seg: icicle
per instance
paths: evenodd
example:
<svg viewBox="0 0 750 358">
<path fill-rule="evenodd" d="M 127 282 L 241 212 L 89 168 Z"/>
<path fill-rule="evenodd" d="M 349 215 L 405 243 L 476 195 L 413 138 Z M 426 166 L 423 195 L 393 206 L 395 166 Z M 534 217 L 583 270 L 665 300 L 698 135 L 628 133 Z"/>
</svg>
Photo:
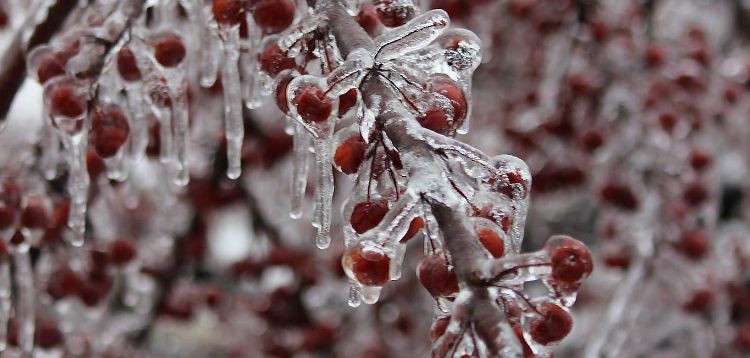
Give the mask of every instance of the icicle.
<svg viewBox="0 0 750 358">
<path fill-rule="evenodd" d="M 42 156 L 40 160 L 40 166 L 45 179 L 51 180 L 57 177 L 57 169 L 60 158 L 60 140 L 58 135 L 50 123 L 46 123 L 43 127 L 41 136 L 42 136 L 41 140 Z M 44 111 L 47 112 L 46 105 Z M 47 113 L 42 115 L 47 117 Z"/>
<path fill-rule="evenodd" d="M 301 217 L 302 211 L 302 204 L 307 186 L 308 166 L 308 155 L 310 147 L 310 138 L 301 124 L 294 122 L 294 137 L 293 135 L 294 147 L 293 173 L 292 180 L 292 200 L 290 214 L 291 219 L 297 219 Z"/>
<path fill-rule="evenodd" d="M 326 127 L 320 138 L 314 140 L 315 154 L 315 160 L 317 169 L 316 178 L 316 197 L 313 217 L 314 221 L 313 225 L 319 229 L 316 238 L 316 245 L 321 249 L 327 248 L 330 244 L 331 240 L 330 236 L 331 216 L 334 179 L 332 171 L 331 152 L 332 139 L 331 135 L 333 125 L 327 122 Z"/>
<path fill-rule="evenodd" d="M 264 98 L 264 81 L 261 80 L 262 76 L 259 65 L 255 49 L 262 48 L 261 42 L 263 35 L 260 28 L 254 22 L 252 14 L 248 13 L 247 17 L 248 27 L 248 38 L 244 45 L 252 51 L 240 57 L 240 64 L 242 69 L 243 83 L 243 97 L 246 107 L 252 109 L 260 107 Z"/>
<path fill-rule="evenodd" d="M 83 245 L 86 220 L 88 193 L 90 181 L 86 164 L 86 151 L 87 137 L 85 132 L 72 135 L 64 135 L 63 139 L 68 157 L 68 162 L 70 175 L 68 179 L 68 190 L 71 201 L 71 206 L 68 221 L 68 226 L 73 234 L 69 236 L 70 244 L 74 246 L 79 247 Z"/>
<path fill-rule="evenodd" d="M 16 246 L 13 250 L 13 257 L 15 270 L 13 272 L 13 280 L 16 287 L 15 314 L 18 331 L 18 345 L 26 355 L 30 355 L 33 350 L 34 340 L 36 294 L 34 284 L 34 278 L 29 255 L 29 245 L 24 242 Z"/>
<path fill-rule="evenodd" d="M 7 346 L 7 327 L 10 316 L 11 302 L 11 288 L 10 265 L 7 257 L 2 257 L 0 260 L 0 352 L 4 351 Z"/>
<path fill-rule="evenodd" d="M 159 158 L 162 163 L 166 164 L 171 162 L 173 157 L 173 148 L 172 125 L 171 127 L 172 119 L 172 111 L 166 107 L 158 107 L 157 112 L 157 116 L 159 123 L 160 149 Z"/>
<path fill-rule="evenodd" d="M 364 286 L 360 288 L 362 293 L 361 295 L 362 301 L 368 304 L 376 304 L 380 296 L 381 290 L 382 292 L 382 287 Z"/>
<path fill-rule="evenodd" d="M 187 98 L 187 84 L 184 72 L 180 73 L 181 78 L 178 85 L 179 86 L 173 94 L 174 102 L 173 114 L 174 118 L 174 139 L 176 166 L 176 173 L 174 183 L 179 186 L 184 186 L 188 184 L 189 178 L 189 173 L 188 158 L 187 154 L 189 137 L 189 106 Z M 184 66 L 181 70 L 184 71 Z"/>
<path fill-rule="evenodd" d="M 349 290 L 347 302 L 350 307 L 357 307 L 361 305 L 361 289 L 358 283 L 350 279 L 348 284 L 349 286 Z"/>
<path fill-rule="evenodd" d="M 145 153 L 149 141 L 148 126 L 145 108 L 146 104 L 143 99 L 140 89 L 141 83 L 136 84 L 126 84 L 127 106 L 130 109 L 129 124 L 132 129 L 130 137 L 130 155 L 134 163 L 140 161 Z"/>
<path fill-rule="evenodd" d="M 220 31 L 223 38 L 222 45 L 223 43 L 224 61 L 222 67 L 222 81 L 224 97 L 225 121 L 225 135 L 227 142 L 227 155 L 229 164 L 227 171 L 227 176 L 232 179 L 237 179 L 241 174 L 241 154 L 244 132 L 242 109 L 242 93 L 238 66 L 239 56 L 239 24 L 230 28 L 221 27 Z"/>
<path fill-rule="evenodd" d="M 124 145 L 113 157 L 105 159 L 107 177 L 112 180 L 115 180 L 121 182 L 125 181 L 128 177 L 130 160 L 127 150 L 124 149 Z"/>
</svg>

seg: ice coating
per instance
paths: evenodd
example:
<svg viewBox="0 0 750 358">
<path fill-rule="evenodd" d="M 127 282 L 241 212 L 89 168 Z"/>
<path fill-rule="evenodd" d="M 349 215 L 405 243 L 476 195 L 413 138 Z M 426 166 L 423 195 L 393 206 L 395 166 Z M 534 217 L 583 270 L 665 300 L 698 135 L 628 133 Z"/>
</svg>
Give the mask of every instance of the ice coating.
<svg viewBox="0 0 750 358">
<path fill-rule="evenodd" d="M 112 330 L 132 329 L 153 316 L 185 314 L 170 306 L 184 287 L 182 282 L 164 282 L 164 275 L 185 270 L 179 265 L 197 265 L 206 250 L 206 213 L 229 202 L 253 203 L 252 180 L 232 181 L 211 176 L 214 169 L 233 179 L 259 166 L 270 167 L 283 157 L 287 138 L 276 138 L 277 122 L 288 121 L 286 134 L 292 134 L 291 185 L 291 218 L 301 218 L 308 182 L 312 182 L 312 225 L 316 230 L 314 245 L 322 249 L 331 246 L 332 228 L 343 227 L 348 260 L 343 262 L 349 285 L 348 304 L 376 304 L 385 285 L 411 271 L 403 263 L 410 246 L 423 246 L 425 254 L 442 253 L 455 272 L 460 290 L 453 296 L 435 298 L 435 313 L 440 317 L 452 316 L 444 336 L 435 338 L 434 353 L 441 356 L 511 356 L 520 352 L 510 321 L 531 322 L 532 318 L 509 317 L 517 305 L 527 314 L 548 301 L 569 307 L 576 293 L 551 279 L 551 259 L 547 251 L 519 255 L 531 183 L 528 167 L 514 157 L 488 155 L 452 137 L 467 130 L 471 111 L 471 77 L 481 60 L 479 37 L 466 30 L 450 29 L 447 12 L 430 10 L 400 26 L 379 26 L 370 38 L 352 19 L 364 5 L 372 5 L 380 22 L 409 18 L 419 9 L 415 1 L 296 1 L 292 26 L 272 37 L 260 31 L 253 17 L 258 2 L 242 3 L 238 14 L 248 22 L 231 26 L 217 23 L 214 5 L 195 0 L 148 2 L 149 15 L 132 19 L 121 11 L 95 28 L 96 38 L 87 37 L 60 76 L 86 79 L 75 84 L 89 105 L 115 104 L 125 111 L 132 131 L 125 145 L 110 158 L 87 158 L 89 117 L 50 115 L 44 140 L 49 147 L 61 141 L 69 167 L 70 229 L 59 236 L 84 249 L 109 250 L 109 244 L 125 233 L 147 251 L 146 257 L 108 271 L 124 298 L 120 303 L 136 312 L 137 320 L 111 320 Z M 334 185 L 333 164 L 337 151 L 350 137 L 356 140 L 355 167 L 345 171 L 355 181 L 340 222 L 333 204 Z M 250 208 L 252 233 L 251 258 L 256 259 L 283 241 L 257 208 Z M 107 57 L 124 46 L 133 50 L 140 79 L 130 81 L 107 62 L 98 67 L 97 55 Z M 526 297 L 520 290 L 524 283 L 540 279 L 550 288 L 546 298 Z M 158 43 L 167 35 L 179 38 L 185 50 L 158 54 Z M 102 258 L 83 258 L 77 248 L 73 273 L 84 274 Z M 44 148 L 45 175 L 54 179 L 58 153 Z M 279 57 L 264 63 L 258 55 L 269 45 L 278 45 Z M 265 98 L 274 88 L 279 112 L 266 113 Z M 106 292 L 87 303 L 92 317 L 105 308 L 96 299 L 108 298 Z M 125 35 L 108 31 L 131 21 L 137 23 Z M 267 282 L 283 277 L 285 268 L 275 268 Z M 292 77 L 286 88 L 277 88 L 281 74 Z M 97 236 L 84 241 L 87 220 Z M 173 262 L 153 253 L 188 256 Z M 306 301 L 325 306 L 320 297 L 305 297 Z M 59 51 L 64 47 L 55 42 L 47 51 Z M 101 175 L 98 159 L 103 159 L 106 176 Z M 142 225 L 127 225 L 124 216 Z M 196 309 L 203 318 L 204 302 Z M 86 21 L 104 17 L 92 13 Z M 89 176 L 97 180 L 89 191 Z M 267 67 L 284 67 L 278 74 Z M 541 355 L 546 347 L 533 347 Z M 93 209 L 86 215 L 89 199 Z M 201 100 L 214 95 L 218 100 Z"/>
</svg>

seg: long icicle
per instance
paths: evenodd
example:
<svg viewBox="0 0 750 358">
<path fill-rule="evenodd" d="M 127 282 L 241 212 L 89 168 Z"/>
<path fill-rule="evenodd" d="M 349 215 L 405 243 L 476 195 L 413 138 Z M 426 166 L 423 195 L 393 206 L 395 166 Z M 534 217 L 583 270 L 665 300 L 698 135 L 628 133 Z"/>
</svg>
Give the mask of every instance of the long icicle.
<svg viewBox="0 0 750 358">
<path fill-rule="evenodd" d="M 17 293 L 15 303 L 15 315 L 18 328 L 18 345 L 26 356 L 30 356 L 33 350 L 34 344 L 35 316 L 35 310 L 36 294 L 34 284 L 34 277 L 31 265 L 29 253 L 30 246 L 25 241 L 13 248 L 13 258 L 15 269 L 13 272 L 13 280 L 17 289 Z"/>
<path fill-rule="evenodd" d="M 11 302 L 11 287 L 10 264 L 7 257 L 0 257 L 0 351 L 4 351 L 7 346 L 7 327 L 10 316 Z"/>
<path fill-rule="evenodd" d="M 331 135 L 333 124 L 325 124 L 330 127 L 325 129 L 327 133 L 314 140 L 315 152 L 315 158 L 317 170 L 316 177 L 316 197 L 313 218 L 313 223 L 318 228 L 318 232 L 316 236 L 316 244 L 318 248 L 323 249 L 327 248 L 331 242 L 330 232 L 331 222 L 331 210 L 334 180 L 332 171 L 331 154 L 330 156 L 332 142 Z"/>
<path fill-rule="evenodd" d="M 239 72 L 239 45 L 240 37 L 238 24 L 229 28 L 222 27 L 220 30 L 223 38 L 224 62 L 222 66 L 222 81 L 224 97 L 225 121 L 225 135 L 227 142 L 227 151 L 228 163 L 227 176 L 232 179 L 237 179 L 241 174 L 241 154 L 244 132 L 242 109 L 242 93 Z"/>
<path fill-rule="evenodd" d="M 301 217 L 302 213 L 302 204 L 305 194 L 307 186 L 308 168 L 308 158 L 310 147 L 310 138 L 303 126 L 295 121 L 293 122 L 294 130 L 294 134 L 293 138 L 294 144 L 293 174 L 292 179 L 292 195 L 290 215 L 291 219 L 297 219 Z"/>
</svg>

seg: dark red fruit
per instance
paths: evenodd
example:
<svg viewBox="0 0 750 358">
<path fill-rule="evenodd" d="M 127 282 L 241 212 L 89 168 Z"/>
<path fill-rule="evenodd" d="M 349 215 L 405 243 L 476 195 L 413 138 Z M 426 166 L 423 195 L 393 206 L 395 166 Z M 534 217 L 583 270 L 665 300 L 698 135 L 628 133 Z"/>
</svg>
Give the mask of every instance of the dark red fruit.
<svg viewBox="0 0 750 358">
<path fill-rule="evenodd" d="M 338 112 L 339 118 L 345 114 L 352 108 L 356 105 L 357 99 L 357 90 L 353 88 L 348 91 L 340 96 L 339 97 L 339 107 Z"/>
<path fill-rule="evenodd" d="M 374 6 L 369 4 L 365 4 L 355 18 L 357 22 L 366 32 L 372 36 L 376 34 L 380 22 L 378 18 L 377 10 Z"/>
<path fill-rule="evenodd" d="M 44 229 L 49 223 L 48 211 L 42 198 L 36 197 L 31 197 L 27 199 L 26 204 L 21 213 L 21 225 L 27 228 L 36 229 Z"/>
<path fill-rule="evenodd" d="M 436 108 L 432 108 L 427 110 L 424 114 L 417 117 L 417 121 L 425 128 L 444 135 L 448 135 L 450 131 L 451 127 L 449 123 L 448 118 L 446 114 L 442 109 Z"/>
<path fill-rule="evenodd" d="M 124 47 L 118 52 L 117 57 L 117 66 L 118 72 L 123 79 L 130 82 L 140 80 L 142 76 L 137 64 L 137 60 L 133 51 L 126 47 Z"/>
<path fill-rule="evenodd" d="M 362 246 L 357 246 L 347 250 L 342 259 L 342 264 L 349 275 L 363 285 L 370 286 L 382 286 L 390 280 L 390 258 L 381 252 L 363 252 Z"/>
<path fill-rule="evenodd" d="M 705 185 L 701 182 L 692 182 L 686 186 L 683 193 L 683 197 L 686 202 L 692 206 L 697 206 L 705 202 L 708 198 L 709 194 L 708 190 Z"/>
<path fill-rule="evenodd" d="M 357 172 L 364 158 L 367 147 L 367 145 L 358 133 L 350 137 L 341 143 L 336 150 L 334 156 L 334 162 L 341 170 L 344 174 L 352 174 Z"/>
<path fill-rule="evenodd" d="M 86 99 L 82 96 L 78 94 L 71 88 L 66 86 L 55 88 L 51 95 L 51 110 L 53 115 L 56 115 L 68 117 L 77 117 L 84 114 L 86 106 Z"/>
<path fill-rule="evenodd" d="M 499 234 L 492 230 L 487 228 L 482 228 L 477 231 L 477 235 L 480 242 L 483 246 L 494 258 L 498 258 L 503 256 L 504 252 L 504 241 Z"/>
<path fill-rule="evenodd" d="M 564 285 L 569 285 L 578 283 L 585 278 L 589 276 L 593 269 L 593 262 L 591 254 L 589 250 L 583 243 L 568 236 L 561 235 L 551 236 L 545 245 L 545 250 L 549 253 L 552 270 L 552 278 L 558 283 Z"/>
<path fill-rule="evenodd" d="M 415 8 L 409 4 L 404 4 L 391 0 L 376 0 L 374 3 L 376 7 L 378 17 L 385 26 L 392 27 L 402 26 L 412 18 L 415 16 Z"/>
<path fill-rule="evenodd" d="M 664 50 L 661 46 L 654 44 L 650 44 L 646 50 L 645 55 L 645 60 L 646 64 L 650 67 L 657 67 L 663 64 L 665 60 L 666 55 Z"/>
<path fill-rule="evenodd" d="M 639 204 L 638 200 L 632 190 L 628 187 L 624 185 L 615 183 L 607 183 L 602 188 L 600 192 L 600 197 L 604 203 L 614 206 L 623 210 L 632 211 L 636 210 L 638 208 Z"/>
<path fill-rule="evenodd" d="M 706 312 L 710 309 L 714 299 L 714 294 L 712 290 L 706 289 L 702 289 L 693 293 L 693 294 L 689 301 L 683 305 L 683 309 L 688 312 L 695 313 L 701 313 Z"/>
<path fill-rule="evenodd" d="M 424 258 L 419 265 L 418 272 L 418 277 L 420 282 L 433 297 L 441 297 L 453 295 L 459 291 L 458 280 L 455 272 L 442 253 L 436 252 Z"/>
<path fill-rule="evenodd" d="M 136 257 L 137 253 L 137 249 L 135 244 L 133 241 L 125 239 L 118 239 L 113 241 L 109 249 L 109 260 L 113 265 L 118 266 L 122 266 L 132 261 Z"/>
<path fill-rule="evenodd" d="M 282 71 L 288 69 L 292 69 L 296 67 L 295 59 L 288 57 L 286 52 L 281 49 L 278 44 L 274 42 L 268 45 L 258 56 L 261 69 L 272 77 L 277 76 Z"/>
<path fill-rule="evenodd" d="M 703 231 L 699 230 L 691 230 L 683 233 L 676 244 L 677 249 L 690 258 L 696 260 L 703 258 L 707 253 L 709 249 L 709 242 L 707 234 Z"/>
<path fill-rule="evenodd" d="M 165 67 L 175 67 L 183 61 L 186 55 L 186 48 L 182 40 L 178 36 L 173 35 L 162 38 L 156 45 L 155 50 L 155 57 L 158 63 Z"/>
<path fill-rule="evenodd" d="M 253 10 L 253 17 L 256 23 L 264 32 L 269 34 L 278 33 L 290 26 L 294 19 L 295 11 L 295 5 L 293 1 L 289 0 L 259 0 Z"/>
<path fill-rule="evenodd" d="M 45 84 L 49 80 L 55 77 L 65 74 L 65 63 L 57 54 L 51 53 L 43 55 L 39 62 L 37 70 L 37 77 L 40 84 Z"/>
<path fill-rule="evenodd" d="M 333 109 L 333 105 L 329 99 L 326 96 L 322 89 L 311 86 L 302 90 L 291 102 L 297 107 L 297 111 L 304 121 L 309 123 L 314 122 L 322 122 L 328 119 Z"/>
<path fill-rule="evenodd" d="M 283 113 L 287 114 L 289 113 L 287 93 L 288 86 L 293 78 L 290 74 L 278 79 L 275 91 L 275 98 L 277 106 Z"/>
<path fill-rule="evenodd" d="M 450 322 L 451 316 L 446 316 L 437 319 L 432 324 L 430 332 L 430 336 L 433 342 L 442 337 L 446 330 Z"/>
<path fill-rule="evenodd" d="M 44 320 L 37 320 L 35 325 L 34 334 L 34 339 L 35 345 L 44 349 L 48 349 L 56 347 L 62 344 L 64 340 L 62 333 L 58 328 L 54 321 Z"/>
<path fill-rule="evenodd" d="M 458 128 L 465 118 L 466 114 L 467 114 L 468 104 L 463 90 L 459 84 L 447 77 L 442 76 L 433 80 L 431 91 L 442 95 L 449 99 L 454 111 L 454 120 L 453 127 Z"/>
<path fill-rule="evenodd" d="M 712 162 L 712 158 L 711 154 L 704 150 L 696 148 L 691 151 L 689 158 L 690 165 L 696 170 L 702 170 L 710 166 Z"/>
<path fill-rule="evenodd" d="M 237 25 L 244 21 L 247 4 L 247 0 L 213 0 L 212 10 L 215 18 L 218 23 L 224 25 Z"/>
<path fill-rule="evenodd" d="M 17 213 L 16 207 L 9 205 L 9 203 L 0 200 L 0 230 L 5 229 L 9 227 L 14 223 Z"/>
<path fill-rule="evenodd" d="M 103 109 L 99 108 L 94 111 L 92 118 L 91 141 L 98 155 L 104 158 L 113 157 L 127 140 L 129 135 L 129 126 L 127 117 L 118 108 L 107 108 Z"/>
<path fill-rule="evenodd" d="M 572 328 L 572 318 L 569 313 L 559 306 L 552 303 L 545 303 L 539 311 L 543 316 L 532 321 L 530 325 L 530 335 L 534 341 L 544 345 L 559 341 L 569 334 Z"/>
<path fill-rule="evenodd" d="M 384 200 L 380 200 L 376 201 L 372 201 L 362 202 L 356 205 L 353 209 L 350 220 L 353 229 L 359 234 L 361 234 L 377 226 L 387 213 L 388 211 L 388 203 Z"/>
<path fill-rule="evenodd" d="M 419 233 L 419 231 L 423 229 L 425 225 L 424 219 L 420 217 L 415 217 L 411 222 L 407 231 L 404 235 L 399 242 L 402 243 L 406 243 Z"/>
<path fill-rule="evenodd" d="M 104 162 L 93 147 L 89 147 L 86 152 L 86 157 L 87 169 L 90 179 L 94 180 L 106 170 L 106 166 Z"/>
</svg>

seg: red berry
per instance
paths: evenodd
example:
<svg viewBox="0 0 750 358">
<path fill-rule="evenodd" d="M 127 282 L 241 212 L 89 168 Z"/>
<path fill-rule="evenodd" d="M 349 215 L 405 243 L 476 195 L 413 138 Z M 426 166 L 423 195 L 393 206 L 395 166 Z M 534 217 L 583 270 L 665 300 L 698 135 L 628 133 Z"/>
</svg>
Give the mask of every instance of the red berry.
<svg viewBox="0 0 750 358">
<path fill-rule="evenodd" d="M 645 60 L 646 64 L 650 67 L 658 67 L 664 63 L 666 56 L 664 50 L 661 46 L 654 44 L 650 44 L 645 53 Z"/>
<path fill-rule="evenodd" d="M 348 91 L 340 96 L 339 97 L 339 107 L 338 112 L 339 118 L 345 114 L 352 108 L 356 105 L 357 99 L 357 90 L 353 88 Z"/>
<path fill-rule="evenodd" d="M 77 294 L 78 290 L 80 289 L 81 281 L 78 275 L 73 271 L 68 269 L 64 269 L 51 276 L 47 289 L 47 293 L 54 299 L 56 300 Z"/>
<path fill-rule="evenodd" d="M 367 145 L 359 134 L 354 134 L 339 145 L 334 154 L 334 163 L 344 174 L 352 174 L 357 172 L 364 158 L 367 147 Z"/>
<path fill-rule="evenodd" d="M 709 243 L 707 234 L 703 231 L 699 230 L 694 230 L 690 231 L 687 231 L 682 234 L 676 244 L 677 249 L 690 258 L 696 260 L 703 258 L 707 253 L 709 249 Z"/>
<path fill-rule="evenodd" d="M 54 321 L 42 320 L 37 320 L 35 325 L 34 334 L 34 339 L 35 345 L 44 349 L 48 349 L 53 348 L 62 344 L 64 340 L 63 336 L 61 332 Z"/>
<path fill-rule="evenodd" d="M 446 114 L 442 109 L 436 108 L 430 108 L 421 116 L 417 117 L 417 121 L 419 122 L 421 126 L 425 128 L 444 135 L 448 135 L 450 131 L 451 127 L 449 123 L 448 118 Z"/>
<path fill-rule="evenodd" d="M 631 255 L 629 251 L 624 249 L 621 249 L 616 251 L 605 252 L 603 255 L 604 264 L 608 267 L 613 268 L 619 268 L 627 271 L 631 261 Z"/>
<path fill-rule="evenodd" d="M 275 98 L 277 106 L 283 113 L 288 114 L 289 110 L 288 105 L 287 90 L 289 84 L 293 78 L 290 73 L 281 78 L 278 79 L 275 91 Z"/>
<path fill-rule="evenodd" d="M 235 25 L 239 24 L 245 20 L 245 14 L 247 5 L 248 5 L 246 0 L 213 0 L 212 10 L 215 18 L 218 23 L 224 25 Z"/>
<path fill-rule="evenodd" d="M 558 284 L 569 285 L 578 283 L 585 278 L 589 276 L 593 269 L 593 260 L 590 251 L 583 243 L 568 236 L 561 235 L 551 236 L 545 245 L 545 250 L 549 253 L 552 269 L 551 276 Z"/>
<path fill-rule="evenodd" d="M 42 198 L 36 197 L 31 197 L 27 199 L 26 204 L 21 213 L 21 225 L 27 228 L 36 229 L 43 229 L 50 223 L 46 206 Z"/>
<path fill-rule="evenodd" d="M 100 176 L 105 170 L 106 166 L 104 162 L 93 147 L 89 147 L 87 150 L 86 155 L 87 170 L 90 178 L 94 180 Z"/>
<path fill-rule="evenodd" d="M 293 1 L 289 0 L 259 0 L 253 10 L 253 17 L 257 25 L 267 33 L 271 34 L 278 33 L 282 31 L 291 25 L 294 19 L 295 11 L 295 5 Z"/>
<path fill-rule="evenodd" d="M 540 310 L 542 317 L 533 320 L 530 324 L 530 335 L 535 342 L 545 345 L 562 340 L 566 336 L 568 335 L 572 328 L 572 318 L 569 313 L 559 306 L 552 303 L 545 303 Z"/>
<path fill-rule="evenodd" d="M 40 84 L 45 84 L 49 80 L 55 77 L 65 74 L 65 62 L 60 59 L 58 55 L 53 53 L 49 53 L 44 55 L 40 60 L 37 69 L 37 77 Z"/>
<path fill-rule="evenodd" d="M 503 256 L 504 252 L 504 240 L 493 230 L 486 228 L 482 228 L 477 231 L 477 235 L 480 242 L 483 246 L 494 258 L 498 258 Z"/>
<path fill-rule="evenodd" d="M 677 124 L 678 120 L 676 116 L 674 114 L 667 112 L 666 112 L 659 115 L 658 120 L 660 124 L 661 127 L 667 132 L 671 132 Z"/>
<path fill-rule="evenodd" d="M 458 280 L 456 275 L 452 267 L 445 258 L 444 254 L 436 252 L 424 258 L 419 265 L 418 272 L 418 278 L 421 283 L 433 297 L 441 297 L 453 295 L 459 291 Z"/>
<path fill-rule="evenodd" d="M 683 309 L 688 312 L 695 313 L 699 313 L 706 312 L 710 309 L 714 299 L 714 295 L 712 291 L 708 289 L 701 289 L 695 292 L 694 292 L 690 300 L 683 305 Z"/>
<path fill-rule="evenodd" d="M 683 193 L 683 197 L 686 202 L 692 206 L 697 206 L 703 203 L 708 199 L 709 193 L 706 187 L 703 183 L 699 182 L 694 182 L 687 185 Z"/>
<path fill-rule="evenodd" d="M 376 34 L 380 23 L 376 9 L 373 5 L 365 4 L 355 18 L 357 22 L 368 34 L 372 36 Z"/>
<path fill-rule="evenodd" d="M 375 250 L 366 250 L 360 245 L 347 250 L 342 259 L 342 264 L 349 276 L 361 284 L 367 286 L 383 286 L 390 278 L 390 258 L 383 253 Z"/>
<path fill-rule="evenodd" d="M 414 17 L 416 10 L 414 6 L 410 4 L 392 0 L 376 0 L 374 3 L 376 7 L 378 17 L 385 26 L 392 27 L 402 26 L 412 18 Z"/>
<path fill-rule="evenodd" d="M 433 342 L 437 340 L 443 336 L 450 322 L 451 316 L 446 316 L 437 319 L 432 324 L 430 332 L 430 336 Z"/>
<path fill-rule="evenodd" d="M 419 231 L 423 229 L 425 224 L 424 219 L 420 217 L 415 217 L 411 222 L 407 231 L 399 242 L 402 243 L 406 243 L 419 233 Z"/>
<path fill-rule="evenodd" d="M 602 188 L 600 192 L 600 196 L 603 202 L 624 210 L 633 211 L 637 209 L 639 205 L 638 200 L 630 188 L 624 185 L 615 183 L 607 183 Z"/>
<path fill-rule="evenodd" d="M 0 29 L 3 29 L 10 23 L 8 14 L 5 10 L 5 9 L 0 8 Z"/>
<path fill-rule="evenodd" d="M 712 162 L 712 158 L 711 154 L 704 150 L 696 148 L 691 151 L 689 158 L 690 165 L 696 170 L 702 170 L 708 167 Z"/>
<path fill-rule="evenodd" d="M 137 60 L 133 51 L 126 47 L 124 47 L 118 52 L 117 57 L 117 66 L 118 72 L 123 79 L 130 82 L 140 80 L 142 76 L 137 64 Z"/>
<path fill-rule="evenodd" d="M 750 351 L 750 324 L 745 323 L 737 327 L 733 344 L 738 348 L 744 351 Z"/>
<path fill-rule="evenodd" d="M 183 61 L 186 55 L 186 48 L 181 39 L 175 35 L 170 35 L 162 39 L 156 44 L 155 51 L 155 57 L 158 63 L 165 67 L 175 67 Z"/>
<path fill-rule="evenodd" d="M 86 106 L 86 99 L 82 96 L 78 94 L 71 88 L 66 86 L 62 86 L 54 89 L 51 95 L 51 110 L 53 115 L 69 117 L 77 117 L 84 114 Z"/>
<path fill-rule="evenodd" d="M 0 230 L 8 228 L 15 222 L 15 218 L 17 213 L 17 209 L 13 206 L 9 205 L 6 201 L 0 201 Z"/>
<path fill-rule="evenodd" d="M 292 69 L 296 67 L 295 59 L 288 57 L 286 52 L 281 49 L 278 44 L 274 42 L 268 45 L 258 56 L 261 70 L 267 73 L 272 77 L 276 76 L 282 71 L 288 69 Z"/>
<path fill-rule="evenodd" d="M 594 130 L 590 130 L 583 133 L 579 138 L 579 142 L 581 147 L 586 151 L 590 153 L 601 147 L 604 142 L 604 139 L 600 131 Z"/>
<path fill-rule="evenodd" d="M 333 109 L 333 105 L 329 99 L 326 96 L 322 89 L 312 86 L 310 86 L 303 89 L 291 102 L 297 107 L 297 111 L 305 122 L 322 122 L 328 119 Z"/>
<path fill-rule="evenodd" d="M 460 85 L 446 76 L 442 76 L 434 79 L 432 84 L 431 91 L 442 95 L 449 99 L 454 110 L 453 129 L 458 128 L 465 118 L 467 113 L 468 105 L 464 92 Z"/>
<path fill-rule="evenodd" d="M 388 203 L 384 200 L 379 200 L 377 201 L 368 201 L 359 203 L 353 208 L 350 220 L 351 225 L 355 232 L 361 234 L 377 226 L 387 213 L 388 211 Z"/>
<path fill-rule="evenodd" d="M 129 135 L 129 126 L 127 117 L 118 109 L 112 107 L 104 109 L 96 109 L 92 117 L 91 141 L 98 155 L 104 158 L 113 157 L 127 140 Z"/>
<path fill-rule="evenodd" d="M 109 261 L 111 261 L 113 265 L 118 266 L 122 266 L 132 261 L 135 257 L 137 253 L 137 249 L 135 244 L 133 241 L 125 239 L 117 239 L 110 244 L 109 255 Z"/>
</svg>

